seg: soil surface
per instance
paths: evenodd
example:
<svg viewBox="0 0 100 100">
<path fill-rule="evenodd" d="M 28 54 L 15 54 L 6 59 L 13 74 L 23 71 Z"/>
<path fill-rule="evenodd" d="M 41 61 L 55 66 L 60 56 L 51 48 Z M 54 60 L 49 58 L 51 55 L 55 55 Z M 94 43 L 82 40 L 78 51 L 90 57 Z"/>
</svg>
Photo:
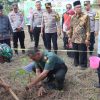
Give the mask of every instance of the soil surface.
<svg viewBox="0 0 100 100">
<path fill-rule="evenodd" d="M 36 75 L 33 73 L 26 73 L 26 72 L 22 70 L 22 67 L 30 63 L 31 62 L 27 56 L 22 54 L 20 50 L 18 56 L 14 55 L 13 59 L 12 59 L 11 63 L 8 63 L 0 64 L 0 77 L 1 77 L 10 85 L 12 89 L 16 94 L 20 100 L 100 100 L 100 89 L 96 89 L 94 86 L 95 83 L 98 82 L 97 75 L 96 71 L 89 68 L 89 65 L 88 68 L 85 70 L 80 70 L 80 67 L 75 67 L 73 64 L 73 59 L 68 57 L 66 52 L 64 51 L 59 51 L 58 54 L 61 58 L 63 58 L 66 63 L 66 64 L 68 67 L 68 72 L 66 75 L 64 90 L 62 91 L 51 90 L 47 90 L 47 94 L 41 97 L 38 97 L 37 94 L 37 90 L 34 86 L 32 90 L 33 91 L 25 92 L 25 87 L 28 82 L 30 77 L 34 77 Z M 0 100 L 14 100 L 12 96 L 2 88 L 0 86 Z M 31 43 L 30 38 L 26 27 L 25 34 L 26 35 L 25 44 L 26 48 L 28 48 L 34 46 L 34 41 L 32 42 Z M 58 38 L 59 49 L 62 50 L 63 48 L 63 43 L 62 38 Z M 39 48 L 41 49 L 45 48 L 43 46 L 43 42 L 41 38 L 40 39 Z M 97 43 L 97 38 L 96 40 L 96 45 Z M 96 46 L 95 44 L 95 48 L 97 48 Z M 94 56 L 96 54 L 95 52 Z"/>
</svg>

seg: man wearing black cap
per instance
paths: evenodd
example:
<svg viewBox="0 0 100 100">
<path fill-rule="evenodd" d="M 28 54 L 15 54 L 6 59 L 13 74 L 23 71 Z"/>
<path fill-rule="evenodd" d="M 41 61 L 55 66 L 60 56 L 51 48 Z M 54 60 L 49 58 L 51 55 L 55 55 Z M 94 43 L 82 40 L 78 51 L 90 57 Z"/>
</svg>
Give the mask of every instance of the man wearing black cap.
<svg viewBox="0 0 100 100">
<path fill-rule="evenodd" d="M 45 4 L 46 10 L 43 14 L 42 23 L 41 33 L 43 33 L 43 27 L 45 31 L 45 36 L 47 44 L 47 49 L 50 50 L 51 50 L 51 39 L 53 43 L 53 47 L 55 51 L 56 54 L 58 49 L 57 40 L 57 35 L 60 35 L 60 18 L 58 14 L 59 13 L 57 13 L 54 11 L 52 9 L 51 3 L 47 3 Z M 57 31 L 58 28 L 58 33 Z"/>
<path fill-rule="evenodd" d="M 12 31 L 12 30 L 8 16 L 5 16 L 3 13 L 3 7 L 4 6 L 0 5 L 0 43 L 5 43 L 9 45 L 10 46 L 11 46 L 10 43 L 10 35 Z"/>
<path fill-rule="evenodd" d="M 90 54 L 91 56 L 93 52 L 92 51 L 94 50 L 95 36 L 96 35 L 98 34 L 99 30 L 99 14 L 91 9 L 90 0 L 86 0 L 85 2 L 84 0 L 84 4 L 86 12 L 90 18 L 90 34 L 91 32 L 90 37 L 90 43 L 89 50 L 91 51 Z"/>
<path fill-rule="evenodd" d="M 79 66 L 80 64 L 81 68 L 81 69 L 85 69 L 87 66 L 87 54 L 86 50 L 87 52 L 87 47 L 89 46 L 90 34 L 90 29 L 89 20 L 89 16 L 88 16 L 81 11 L 81 5 L 80 1 L 75 1 L 74 3 L 74 7 L 76 14 L 72 17 L 71 22 L 71 28 L 69 32 L 69 41 L 71 41 L 72 39 L 73 45 L 74 50 L 76 50 L 74 54 L 74 64 L 75 66 Z"/>
</svg>

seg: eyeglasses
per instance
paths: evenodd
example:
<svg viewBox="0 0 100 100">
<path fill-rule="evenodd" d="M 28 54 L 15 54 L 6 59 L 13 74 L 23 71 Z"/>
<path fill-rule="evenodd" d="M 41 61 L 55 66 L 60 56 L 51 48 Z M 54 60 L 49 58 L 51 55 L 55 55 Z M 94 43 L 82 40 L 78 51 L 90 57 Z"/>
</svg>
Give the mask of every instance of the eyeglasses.
<svg viewBox="0 0 100 100">
<path fill-rule="evenodd" d="M 84 6 L 87 6 L 89 4 L 84 4 Z"/>
<path fill-rule="evenodd" d="M 12 8 L 15 9 L 19 9 L 16 7 Z"/>
</svg>

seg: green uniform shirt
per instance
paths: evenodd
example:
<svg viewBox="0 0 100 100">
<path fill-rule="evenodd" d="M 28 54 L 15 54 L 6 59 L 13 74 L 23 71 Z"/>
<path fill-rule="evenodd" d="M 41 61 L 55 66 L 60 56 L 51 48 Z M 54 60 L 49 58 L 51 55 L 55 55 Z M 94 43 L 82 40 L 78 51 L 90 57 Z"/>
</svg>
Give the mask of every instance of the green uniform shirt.
<svg viewBox="0 0 100 100">
<path fill-rule="evenodd" d="M 43 54 L 43 58 L 38 62 L 35 63 L 37 64 L 36 68 L 39 68 L 51 71 L 51 70 L 58 69 L 54 67 L 57 67 L 57 66 L 54 65 L 58 64 L 56 65 L 60 64 L 63 64 L 65 62 L 63 60 L 59 58 L 56 54 L 52 52 L 44 51 Z M 60 66 L 58 66 L 58 68 L 60 68 Z"/>
</svg>

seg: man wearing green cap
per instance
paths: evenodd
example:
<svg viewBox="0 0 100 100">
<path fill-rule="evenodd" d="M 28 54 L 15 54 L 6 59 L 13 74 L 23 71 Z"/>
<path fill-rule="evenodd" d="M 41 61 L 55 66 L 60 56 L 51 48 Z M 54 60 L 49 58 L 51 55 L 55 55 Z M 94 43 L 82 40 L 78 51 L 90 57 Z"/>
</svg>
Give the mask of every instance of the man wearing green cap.
<svg viewBox="0 0 100 100">
<path fill-rule="evenodd" d="M 34 61 L 35 61 L 36 65 L 36 73 L 37 77 L 29 84 L 28 84 L 26 88 L 27 90 L 32 88 L 32 87 L 36 85 L 40 82 L 46 78 L 47 78 L 47 84 L 49 88 L 57 89 L 59 90 L 63 89 L 64 82 L 66 73 L 67 71 L 67 67 L 62 59 L 59 58 L 55 53 L 46 51 L 43 52 L 32 48 L 31 47 L 29 51 L 28 49 L 28 55 L 30 58 L 31 59 Z"/>
<path fill-rule="evenodd" d="M 95 11 L 94 11 L 91 9 L 90 0 L 86 0 L 88 1 L 84 1 L 84 4 L 86 12 L 90 18 L 90 43 L 89 50 L 91 51 L 90 54 L 91 55 L 92 55 L 94 48 L 95 39 L 95 35 L 97 35 L 99 31 L 99 14 Z"/>
</svg>

